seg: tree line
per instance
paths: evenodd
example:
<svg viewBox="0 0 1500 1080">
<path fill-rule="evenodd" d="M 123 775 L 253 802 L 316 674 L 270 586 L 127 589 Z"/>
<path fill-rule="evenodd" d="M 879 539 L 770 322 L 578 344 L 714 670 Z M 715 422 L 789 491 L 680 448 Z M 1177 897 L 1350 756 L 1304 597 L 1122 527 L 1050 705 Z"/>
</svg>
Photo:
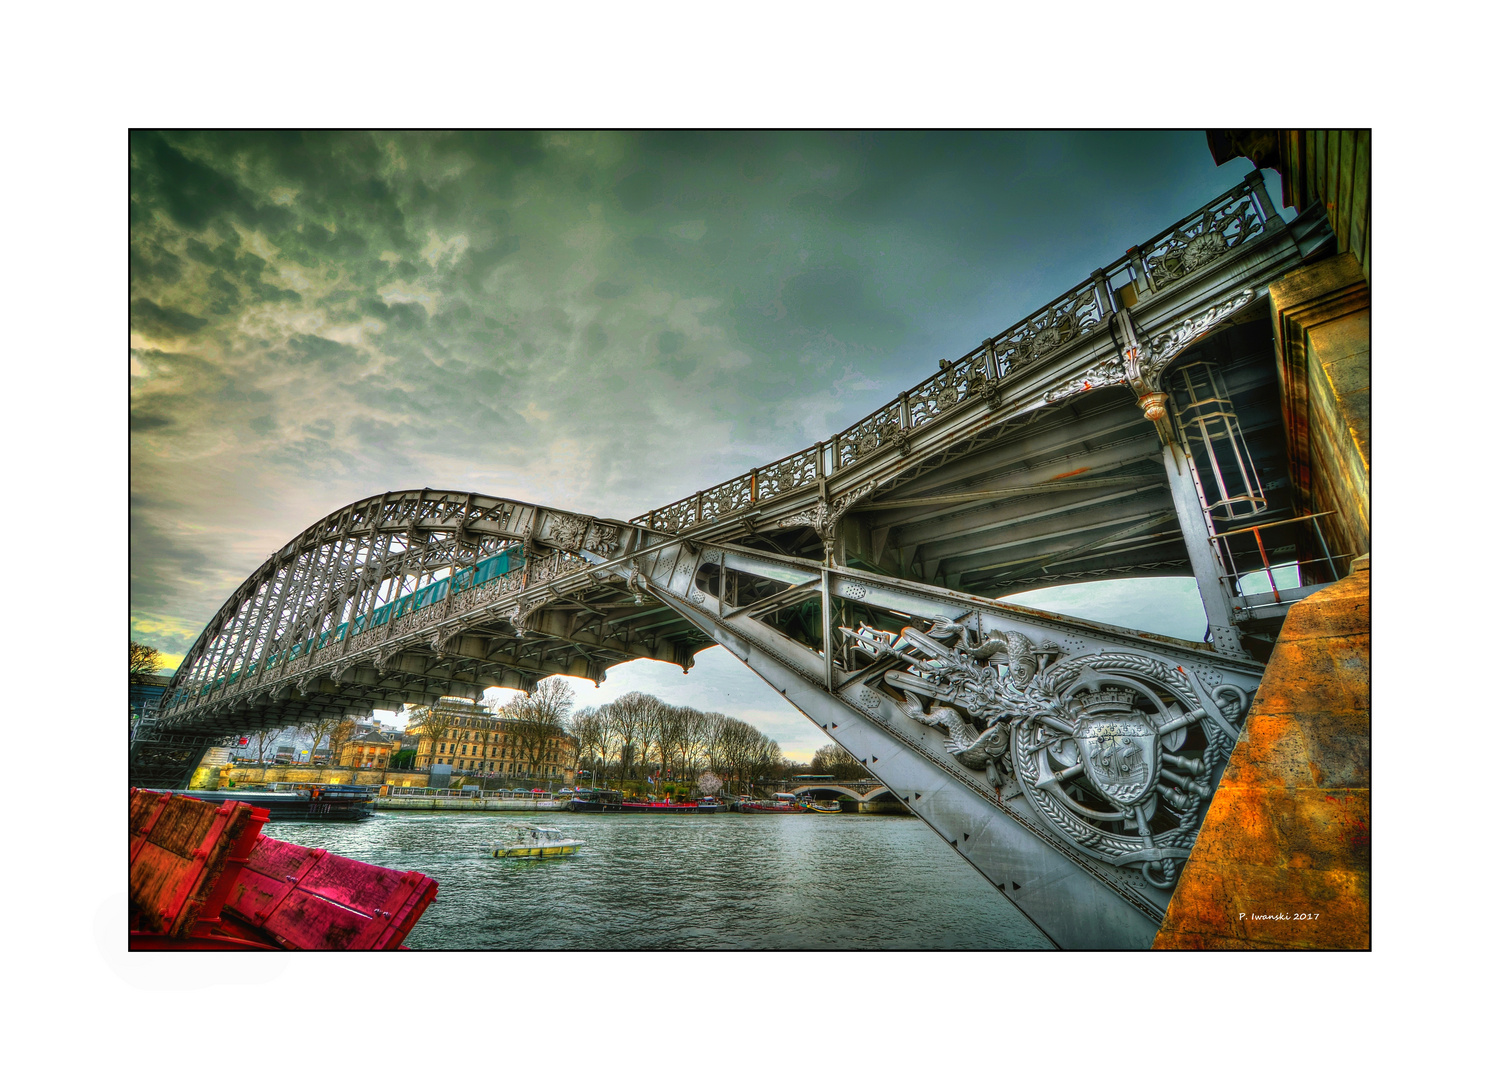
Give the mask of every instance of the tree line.
<svg viewBox="0 0 1500 1080">
<path fill-rule="evenodd" d="M 646 693 L 630 692 L 605 705 L 580 709 L 566 721 L 566 729 L 576 740 L 576 768 L 590 770 L 595 786 L 630 787 L 642 785 L 652 778 L 690 784 L 704 771 L 710 772 L 742 793 L 763 780 L 782 780 L 801 765 L 786 761 L 777 742 L 743 721 L 720 713 L 672 705 Z"/>
</svg>

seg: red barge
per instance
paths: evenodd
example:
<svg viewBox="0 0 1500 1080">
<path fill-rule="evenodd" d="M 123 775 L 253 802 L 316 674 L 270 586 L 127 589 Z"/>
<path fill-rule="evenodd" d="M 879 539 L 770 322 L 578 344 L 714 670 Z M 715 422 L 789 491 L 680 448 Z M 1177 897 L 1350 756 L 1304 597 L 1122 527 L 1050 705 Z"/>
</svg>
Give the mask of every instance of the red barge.
<svg viewBox="0 0 1500 1080">
<path fill-rule="evenodd" d="M 437 894 L 438 882 L 422 874 L 379 867 L 260 835 L 272 811 L 235 800 L 214 803 L 180 794 L 132 789 L 129 813 L 129 949 L 134 950 L 397 950 Z"/>
</svg>

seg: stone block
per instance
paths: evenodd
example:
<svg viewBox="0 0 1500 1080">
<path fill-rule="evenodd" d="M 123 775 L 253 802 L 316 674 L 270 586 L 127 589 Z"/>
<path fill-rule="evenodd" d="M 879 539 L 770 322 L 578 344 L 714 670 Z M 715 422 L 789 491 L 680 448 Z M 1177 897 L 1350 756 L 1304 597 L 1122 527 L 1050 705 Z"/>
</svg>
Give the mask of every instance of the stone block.
<svg viewBox="0 0 1500 1080">
<path fill-rule="evenodd" d="M 1370 942 L 1369 559 L 1356 560 L 1350 576 L 1293 607 L 1176 890 L 1155 943 L 1155 948 L 1369 949 Z M 1251 914 L 1287 917 L 1252 920 Z"/>
<path fill-rule="evenodd" d="M 1221 781 L 1221 787 L 1298 786 L 1316 786 L 1316 777 L 1308 762 L 1308 746 L 1296 715 L 1290 712 L 1274 713 L 1256 710 L 1248 717 L 1242 737 L 1246 744 L 1244 751 L 1233 754 Z"/>
<path fill-rule="evenodd" d="M 1368 788 L 1370 783 L 1370 715 L 1366 710 L 1338 711 L 1320 709 L 1305 711 L 1300 715 L 1300 726 L 1306 749 L 1312 784 L 1319 788 Z"/>
<path fill-rule="evenodd" d="M 1241 949 L 1252 947 L 1242 940 L 1202 933 L 1179 930 L 1164 930 L 1159 933 L 1153 948 L 1192 951 L 1215 951 Z"/>
<path fill-rule="evenodd" d="M 1294 713 L 1304 709 L 1343 711 L 1369 710 L 1370 688 L 1368 669 L 1368 634 L 1358 639 L 1342 638 L 1278 641 L 1265 678 L 1255 696 L 1253 708 L 1272 713 Z"/>
<path fill-rule="evenodd" d="M 1287 868 L 1246 868 L 1236 877 L 1236 921 L 1244 924 L 1242 936 L 1246 941 L 1269 948 L 1364 949 L 1370 948 L 1369 877 L 1341 870 Z M 1304 919 L 1292 918 L 1297 914 L 1318 916 Z M 1251 918 L 1255 916 L 1289 916 L 1285 918 Z"/>
</svg>

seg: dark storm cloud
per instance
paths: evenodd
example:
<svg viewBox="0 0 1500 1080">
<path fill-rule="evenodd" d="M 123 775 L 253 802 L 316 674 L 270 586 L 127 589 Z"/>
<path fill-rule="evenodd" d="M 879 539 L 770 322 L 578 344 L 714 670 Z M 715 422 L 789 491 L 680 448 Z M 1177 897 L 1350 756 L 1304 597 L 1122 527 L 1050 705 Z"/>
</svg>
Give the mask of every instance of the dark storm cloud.
<svg viewBox="0 0 1500 1080">
<path fill-rule="evenodd" d="M 272 549 L 329 511 L 374 491 L 447 485 L 626 517 L 800 448 L 841 427 L 1031 310 L 1239 178 L 1214 171 L 1200 134 L 896 133 L 384 133 L 136 132 L 130 140 L 132 393 L 132 604 L 138 623 L 174 649 Z"/>
<path fill-rule="evenodd" d="M 130 307 L 131 327 L 153 335 L 172 337 L 184 336 L 207 325 L 208 320 L 177 310 L 163 307 L 146 298 L 139 298 L 132 301 Z"/>
<path fill-rule="evenodd" d="M 259 203 L 248 189 L 233 176 L 185 153 L 162 136 L 151 133 L 134 133 L 131 138 L 131 182 L 133 207 L 161 209 L 178 224 L 189 229 L 202 229 L 216 219 L 227 216 L 249 224 L 272 223 L 286 218 L 283 211 Z"/>
</svg>

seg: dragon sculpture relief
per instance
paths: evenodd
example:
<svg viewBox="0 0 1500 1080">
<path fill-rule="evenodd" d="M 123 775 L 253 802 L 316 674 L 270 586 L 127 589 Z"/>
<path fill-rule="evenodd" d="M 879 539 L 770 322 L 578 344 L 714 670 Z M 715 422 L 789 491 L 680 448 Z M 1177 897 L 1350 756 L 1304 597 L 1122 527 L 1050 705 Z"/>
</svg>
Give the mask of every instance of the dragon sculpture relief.
<svg viewBox="0 0 1500 1080">
<path fill-rule="evenodd" d="M 1211 793 L 1211 780 L 1231 749 L 1249 697 L 1243 689 L 1225 682 L 1208 691 L 1197 677 L 1158 658 L 1130 651 L 1103 651 L 1068 659 L 1054 641 L 1036 642 L 1021 632 L 992 630 L 984 636 L 955 620 L 937 619 L 924 631 L 908 625 L 898 635 L 863 625 L 857 630 L 840 627 L 853 646 L 873 659 L 901 662 L 883 674 L 884 683 L 902 696 L 895 706 L 913 720 L 945 732 L 944 748 L 964 767 L 983 771 L 1003 800 L 1022 794 L 1061 839 L 1092 856 L 1118 866 L 1135 865 L 1151 886 L 1170 890 L 1191 847 Z"/>
</svg>

